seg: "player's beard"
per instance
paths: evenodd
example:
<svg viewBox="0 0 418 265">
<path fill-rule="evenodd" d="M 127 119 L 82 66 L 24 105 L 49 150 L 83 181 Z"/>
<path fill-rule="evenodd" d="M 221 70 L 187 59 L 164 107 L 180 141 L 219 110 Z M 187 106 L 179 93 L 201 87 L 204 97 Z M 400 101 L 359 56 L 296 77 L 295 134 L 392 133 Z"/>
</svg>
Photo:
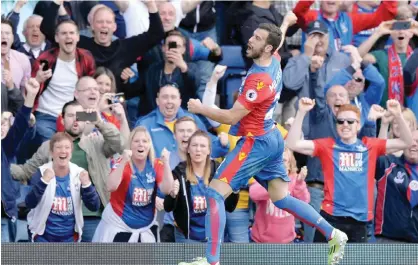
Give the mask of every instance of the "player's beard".
<svg viewBox="0 0 418 265">
<path fill-rule="evenodd" d="M 257 50 L 254 48 L 251 49 L 249 54 L 247 54 L 247 58 L 254 59 L 252 60 L 257 59 L 259 59 L 261 56 L 264 49 L 264 48 L 264 47 Z"/>
</svg>

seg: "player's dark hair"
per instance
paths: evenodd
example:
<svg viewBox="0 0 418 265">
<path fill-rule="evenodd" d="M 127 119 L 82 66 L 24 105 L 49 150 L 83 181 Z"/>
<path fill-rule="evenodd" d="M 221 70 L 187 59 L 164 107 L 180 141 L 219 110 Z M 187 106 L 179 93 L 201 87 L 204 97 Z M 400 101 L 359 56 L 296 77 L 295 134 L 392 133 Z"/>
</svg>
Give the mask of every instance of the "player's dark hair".
<svg viewBox="0 0 418 265">
<path fill-rule="evenodd" d="M 63 119 L 65 117 L 66 109 L 70 106 L 80 106 L 80 103 L 75 100 L 72 100 L 72 101 L 65 103 L 62 109 L 62 115 Z"/>
<path fill-rule="evenodd" d="M 273 49 L 272 48 L 271 54 L 275 54 L 274 53 L 279 46 L 283 37 L 280 28 L 273 24 L 269 23 L 262 23 L 257 27 L 260 29 L 266 30 L 269 34 L 266 41 L 267 45 L 272 45 Z"/>
</svg>

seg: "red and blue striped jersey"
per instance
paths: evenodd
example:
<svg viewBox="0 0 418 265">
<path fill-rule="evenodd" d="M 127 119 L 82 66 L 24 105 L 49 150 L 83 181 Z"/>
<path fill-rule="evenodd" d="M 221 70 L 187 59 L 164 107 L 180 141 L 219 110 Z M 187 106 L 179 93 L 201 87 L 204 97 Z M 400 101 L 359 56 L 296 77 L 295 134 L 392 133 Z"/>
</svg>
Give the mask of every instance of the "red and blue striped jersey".
<svg viewBox="0 0 418 265">
<path fill-rule="evenodd" d="M 319 158 L 321 162 L 324 175 L 324 198 L 321 208 L 330 215 L 337 216 L 348 216 L 362 222 L 370 221 L 373 217 L 375 177 L 376 163 L 378 157 L 386 153 L 386 140 L 382 139 L 364 137 L 363 139 L 349 145 L 332 138 L 326 138 L 318 139 L 313 141 L 315 146 L 313 155 Z"/>
<path fill-rule="evenodd" d="M 134 167 L 134 173 L 128 162 L 124 169 L 121 182 L 117 190 L 111 193 L 110 203 L 114 211 L 130 228 L 137 229 L 147 226 L 153 221 L 155 212 L 155 198 L 157 186 L 161 183 L 163 176 L 163 162 L 157 158 L 152 166 L 150 161 L 147 161 L 146 165 L 143 171 L 141 172 Z M 112 171 L 118 167 L 121 159 L 112 167 Z"/>
<path fill-rule="evenodd" d="M 235 125 L 231 127 L 229 134 L 237 136 L 258 136 L 263 135 L 267 132 L 274 126 L 273 115 L 274 109 L 280 96 L 282 88 L 282 72 L 280 62 L 278 59 L 273 56 L 271 64 L 267 67 L 263 67 L 256 64 L 253 64 L 242 83 L 239 89 L 238 100 L 250 113 L 243 118 Z"/>
</svg>

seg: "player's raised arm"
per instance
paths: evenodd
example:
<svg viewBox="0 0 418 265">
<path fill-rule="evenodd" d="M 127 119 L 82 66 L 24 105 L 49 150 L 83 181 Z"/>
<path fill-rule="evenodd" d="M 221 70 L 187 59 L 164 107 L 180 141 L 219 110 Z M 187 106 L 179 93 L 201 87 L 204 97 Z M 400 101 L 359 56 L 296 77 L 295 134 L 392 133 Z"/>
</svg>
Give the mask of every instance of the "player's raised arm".
<svg viewBox="0 0 418 265">
<path fill-rule="evenodd" d="M 214 108 L 209 106 L 203 105 L 199 99 L 190 99 L 188 103 L 188 111 L 196 114 L 200 114 L 212 120 L 225 124 L 234 125 L 240 121 L 245 116 L 251 112 L 247 109 L 238 101 L 236 101 L 231 109 L 222 109 Z"/>
<path fill-rule="evenodd" d="M 288 148 L 295 152 L 303 154 L 312 156 L 314 151 L 315 146 L 313 141 L 309 140 L 302 140 L 302 126 L 303 120 L 307 112 L 309 112 L 315 105 L 315 101 L 309 98 L 301 98 L 299 101 L 299 106 L 298 111 L 290 129 L 286 139 L 286 144 Z"/>
</svg>

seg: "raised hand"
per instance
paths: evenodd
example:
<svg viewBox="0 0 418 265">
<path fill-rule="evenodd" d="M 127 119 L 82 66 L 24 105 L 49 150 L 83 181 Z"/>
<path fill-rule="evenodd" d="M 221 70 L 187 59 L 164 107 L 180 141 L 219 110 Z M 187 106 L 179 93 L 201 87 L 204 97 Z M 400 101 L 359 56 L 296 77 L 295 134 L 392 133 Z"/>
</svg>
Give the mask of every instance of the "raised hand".
<svg viewBox="0 0 418 265">
<path fill-rule="evenodd" d="M 362 58 L 359 53 L 358 49 L 352 45 L 347 45 L 342 47 L 342 50 L 347 53 L 350 54 L 351 60 L 353 64 L 358 64 L 358 67 L 360 67 L 360 63 L 362 62 Z"/>
<path fill-rule="evenodd" d="M 221 132 L 218 136 L 219 139 L 222 146 L 224 146 L 224 147 L 228 145 L 229 141 L 228 134 L 227 134 L 223 132 Z"/>
<path fill-rule="evenodd" d="M 314 55 L 315 49 L 320 40 L 319 36 L 316 35 L 316 34 L 312 34 L 308 36 L 306 42 L 305 40 L 304 48 L 304 52 L 307 56 L 311 57 Z"/>
<path fill-rule="evenodd" d="M 79 176 L 80 180 L 82 186 L 85 186 L 90 185 L 91 182 L 88 172 L 84 170 L 84 171 L 81 172 Z"/>
<path fill-rule="evenodd" d="M 292 11 L 288 11 L 285 16 L 283 22 L 283 23 L 288 25 L 288 27 L 290 27 L 297 23 L 297 17 Z"/>
<path fill-rule="evenodd" d="M 315 100 L 313 100 L 309 98 L 304 97 L 299 100 L 299 105 L 298 110 L 304 112 L 309 112 L 315 105 Z"/>
<path fill-rule="evenodd" d="M 124 69 L 123 70 L 121 74 L 121 78 L 125 84 L 128 83 L 129 79 L 135 76 L 135 73 L 128 67 Z"/>
<path fill-rule="evenodd" d="M 49 168 L 45 170 L 42 176 L 42 180 L 46 183 L 48 183 L 56 176 L 54 170 L 50 168 Z"/>
<path fill-rule="evenodd" d="M 122 154 L 122 160 L 124 160 L 126 162 L 131 161 L 132 153 L 132 151 L 130 150 L 125 149 Z"/>
<path fill-rule="evenodd" d="M 156 202 L 156 208 L 159 212 L 160 211 L 164 210 L 164 199 L 160 198 L 157 195 L 156 199 L 155 204 Z"/>
<path fill-rule="evenodd" d="M 392 27 L 394 22 L 396 22 L 396 20 L 392 20 L 390 21 L 385 21 L 383 22 L 377 27 L 376 32 L 379 36 L 382 36 L 390 34 L 392 31 Z"/>
<path fill-rule="evenodd" d="M 26 83 L 25 86 L 25 91 L 26 89 L 27 96 L 36 97 L 37 93 L 38 94 L 40 87 L 40 85 L 38 81 L 34 78 L 30 78 Z"/>
<path fill-rule="evenodd" d="M 216 82 L 220 80 L 223 76 L 224 75 L 227 68 L 227 66 L 220 65 L 216 65 L 213 71 L 211 78 L 212 81 Z"/>
<path fill-rule="evenodd" d="M 187 106 L 188 106 L 188 111 L 195 114 L 199 114 L 201 109 L 202 105 L 201 101 L 198 99 L 189 99 Z"/>
<path fill-rule="evenodd" d="M 386 110 L 379 105 L 375 104 L 371 106 L 368 116 L 368 120 L 371 121 L 376 121 L 378 119 L 382 118 L 385 114 Z"/>
<path fill-rule="evenodd" d="M 13 77 L 11 71 L 6 69 L 3 69 L 3 79 L 7 88 L 9 89 L 13 89 L 15 85 L 14 86 Z"/>
<path fill-rule="evenodd" d="M 324 62 L 324 58 L 320 56 L 315 56 L 317 55 L 313 56 L 312 56 L 310 68 L 311 72 L 315 72 L 322 67 L 322 66 Z"/>
<path fill-rule="evenodd" d="M 160 158 L 165 165 L 168 165 L 169 163 L 170 156 L 170 152 L 165 148 L 162 149 L 164 150 L 162 150 Z"/>
<path fill-rule="evenodd" d="M 222 51 L 220 47 L 212 38 L 208 37 L 206 37 L 201 43 L 202 45 L 206 47 L 211 51 L 215 53 L 215 55 L 219 56 L 220 55 Z"/>
<path fill-rule="evenodd" d="M 36 79 L 39 83 L 43 83 L 44 82 L 50 78 L 52 77 L 52 69 L 48 69 L 45 71 L 42 70 L 44 66 L 44 63 L 42 63 L 39 68 L 36 75 Z"/>
<path fill-rule="evenodd" d="M 170 193 L 170 196 L 174 198 L 178 195 L 179 191 L 180 183 L 179 185 L 179 180 L 176 179 L 173 183 L 172 189 Z"/>
<path fill-rule="evenodd" d="M 400 103 L 396 100 L 391 99 L 393 100 L 387 100 L 387 110 L 395 117 L 399 117 L 402 113 L 401 107 Z"/>
<path fill-rule="evenodd" d="M 300 172 L 297 177 L 297 180 L 300 181 L 304 181 L 307 175 L 308 171 L 306 166 L 303 166 L 300 171 Z"/>
</svg>

